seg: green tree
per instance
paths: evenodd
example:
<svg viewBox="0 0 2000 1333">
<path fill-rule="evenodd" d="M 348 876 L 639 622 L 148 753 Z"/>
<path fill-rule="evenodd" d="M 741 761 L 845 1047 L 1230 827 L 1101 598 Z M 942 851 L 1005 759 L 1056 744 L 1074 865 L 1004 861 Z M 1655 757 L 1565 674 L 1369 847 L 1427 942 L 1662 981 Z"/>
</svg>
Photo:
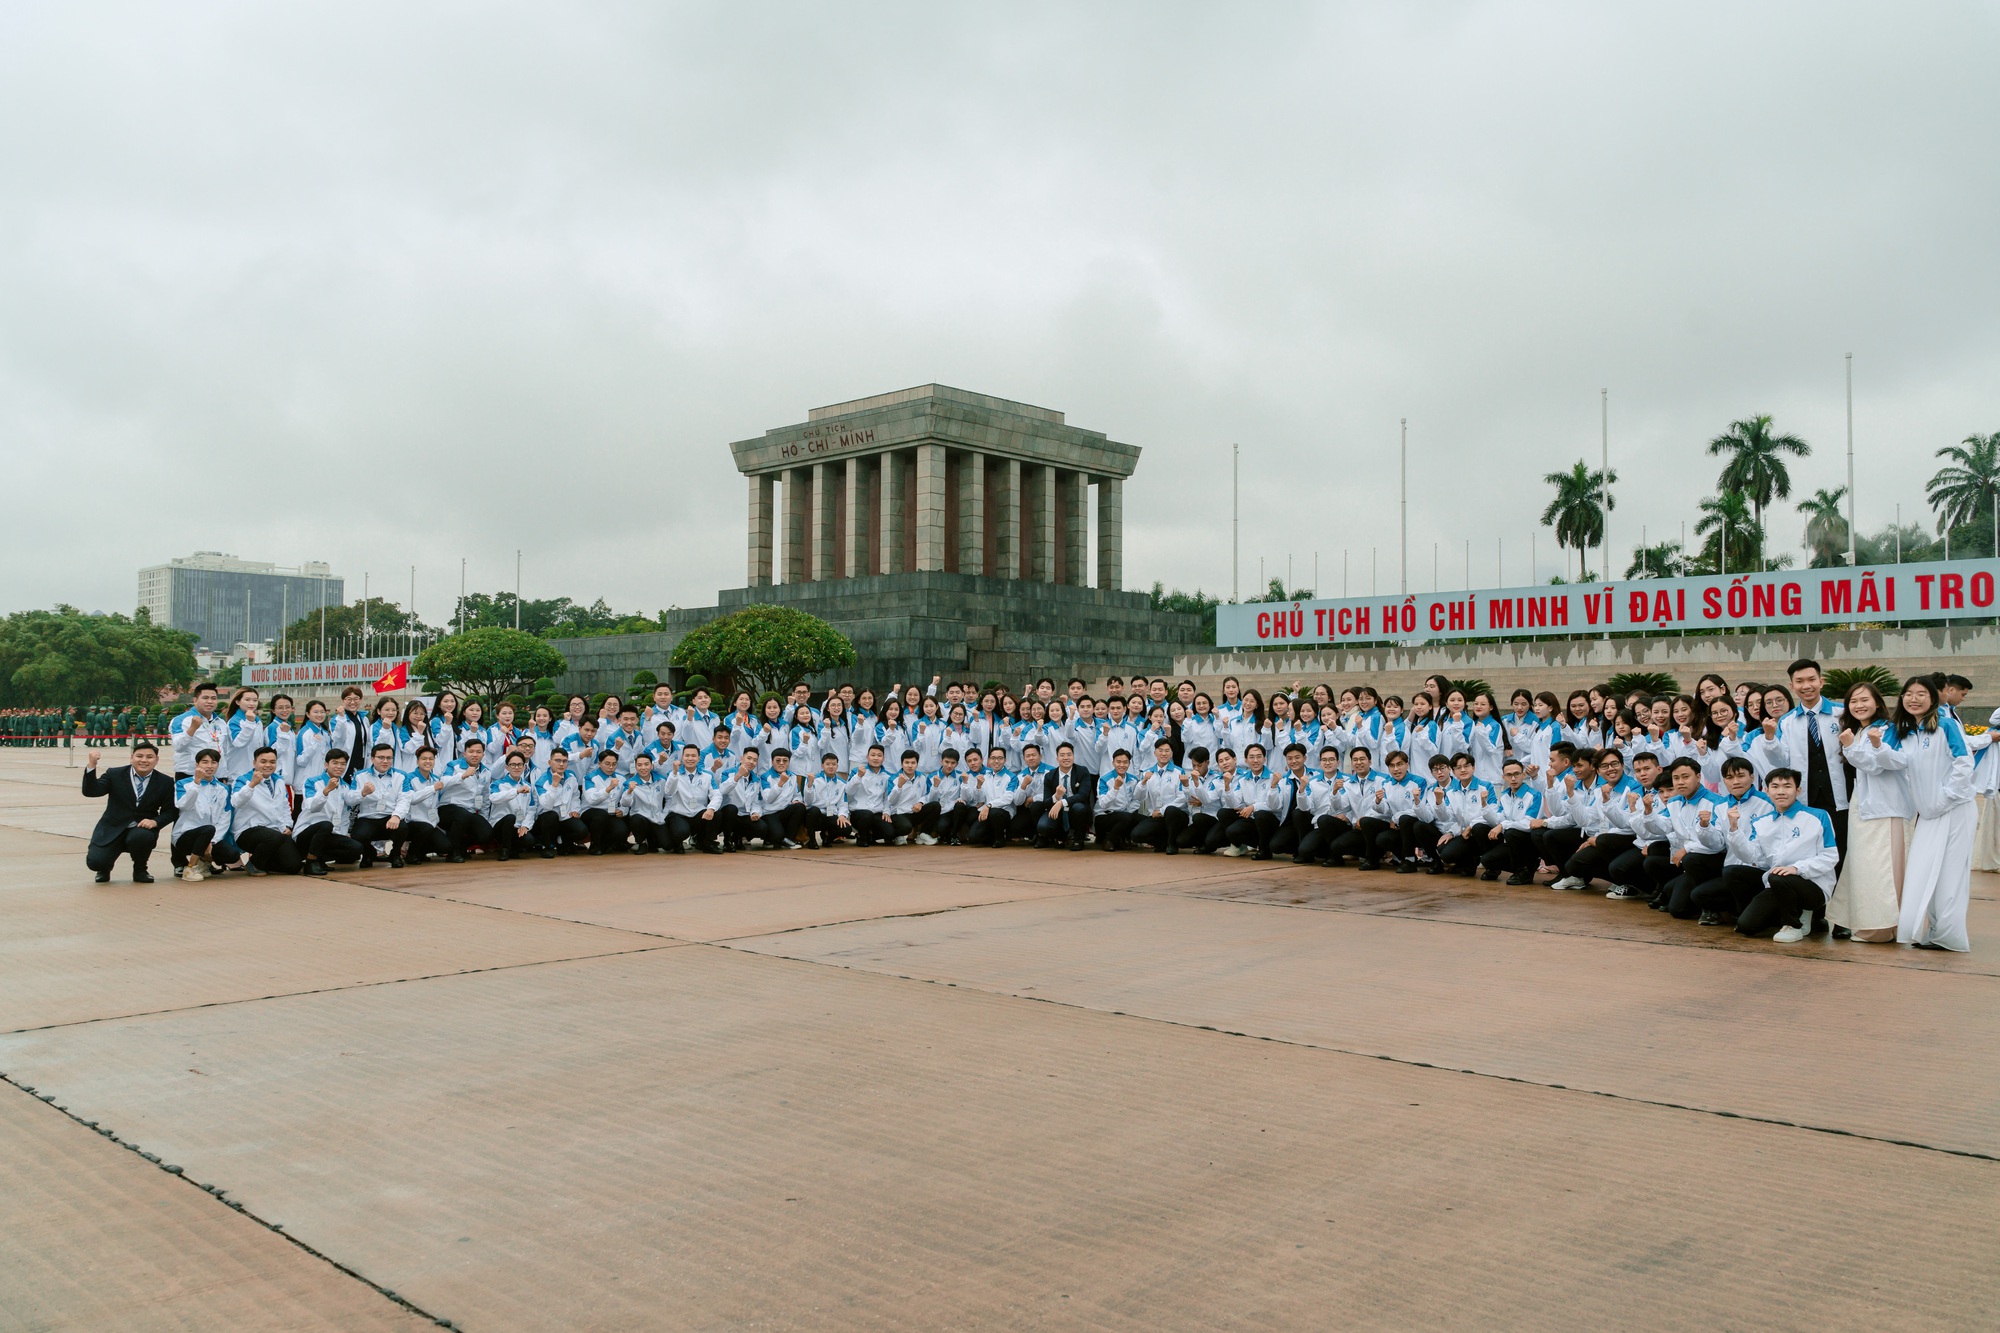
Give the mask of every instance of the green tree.
<svg viewBox="0 0 2000 1333">
<path fill-rule="evenodd" d="M 1721 492 L 1740 492 L 1748 500 L 1756 525 L 1758 544 L 1756 557 L 1759 568 L 1763 568 L 1763 512 L 1776 499 L 1789 498 L 1791 481 L 1784 456 L 1807 457 L 1811 447 L 1799 436 L 1772 433 L 1772 416 L 1767 414 L 1732 422 L 1728 430 L 1709 441 L 1709 455 L 1729 458 L 1718 478 L 1717 485 Z"/>
<path fill-rule="evenodd" d="M 560 675 L 568 666 L 562 654 L 536 635 L 508 628 L 486 627 L 447 637 L 423 649 L 412 662 L 412 676 L 465 693 L 489 699 L 504 697 L 540 677 Z"/>
<path fill-rule="evenodd" d="M 1609 486 L 1617 483 L 1617 472 L 1592 471 L 1580 458 L 1571 470 L 1546 474 L 1544 481 L 1556 489 L 1556 496 L 1544 510 L 1540 522 L 1554 529 L 1559 548 L 1574 548 L 1579 555 L 1579 578 L 1585 573 L 1583 566 L 1586 549 L 1602 541 L 1606 507 L 1615 508 L 1615 496 L 1609 493 Z"/>
<path fill-rule="evenodd" d="M 1985 530 L 1996 524 L 1996 496 L 2000 496 L 2000 431 L 1985 435 L 1971 434 L 1959 445 L 1940 448 L 1935 456 L 1951 460 L 1951 465 L 1940 469 L 1927 484 L 1927 498 L 1937 516 L 1939 534 L 1951 533 L 1953 550 L 1962 557 L 1990 550 L 1991 538 Z M 1962 537 L 1959 529 L 1969 530 Z"/>
<path fill-rule="evenodd" d="M 54 610 L 17 612 L 0 621 L 0 707 L 29 707 L 58 704 L 150 702 L 162 691 L 186 686 L 197 673 L 192 651 L 196 635 L 153 625 L 147 616 L 87 615 L 68 605 L 58 605 Z"/>
<path fill-rule="evenodd" d="M 1799 502 L 1797 509 L 1807 517 L 1804 540 L 1809 556 L 1809 566 L 1817 568 L 1843 565 L 1848 546 L 1848 523 L 1841 506 L 1847 495 L 1847 488 L 1842 486 L 1831 491 L 1820 487 L 1810 499 Z"/>
<path fill-rule="evenodd" d="M 1908 523 L 1898 528 L 1895 524 L 1886 525 L 1876 533 L 1862 535 L 1857 544 L 1857 560 L 1861 566 L 1889 565 L 1898 562 L 1923 562 L 1941 558 L 1941 543 L 1922 524 Z"/>
<path fill-rule="evenodd" d="M 851 642 L 824 620 L 798 609 L 754 604 L 701 626 L 681 640 L 673 654 L 673 665 L 715 680 L 726 678 L 755 694 L 786 689 L 796 681 L 824 671 L 852 665 L 857 659 Z"/>
<path fill-rule="evenodd" d="M 1202 643 L 1212 646 L 1215 642 L 1215 610 L 1221 603 L 1221 598 L 1208 596 L 1198 588 L 1192 594 L 1183 592 L 1177 588 L 1168 593 L 1162 583 L 1156 581 L 1149 592 L 1151 605 L 1154 610 L 1196 615 L 1202 618 Z"/>
<path fill-rule="evenodd" d="M 370 637 L 410 633 L 436 633 L 434 629 L 423 624 L 418 617 L 384 598 L 371 597 L 345 606 L 327 606 L 324 611 L 324 637 L 329 643 L 346 638 L 359 639 L 365 628 Z M 315 610 L 293 621 L 285 630 L 284 637 L 291 660 L 308 660 L 317 656 L 322 636 L 322 611 Z"/>
<path fill-rule="evenodd" d="M 1693 530 L 1706 538 L 1698 557 L 1700 572 L 1719 574 L 1747 572 L 1755 566 L 1762 546 L 1762 533 L 1745 495 L 1738 490 L 1701 500 L 1699 507 L 1701 514 Z"/>
<path fill-rule="evenodd" d="M 1638 548 L 1624 574 L 1625 579 L 1680 577 L 1688 572 L 1688 562 L 1681 544 L 1675 540 Z"/>
<path fill-rule="evenodd" d="M 617 612 L 601 598 L 587 607 L 561 596 L 553 599 L 522 599 L 519 604 L 519 629 L 547 637 L 580 637 L 598 634 L 647 632 L 665 628 L 665 612 L 657 619 Z M 516 598 L 510 591 L 496 594 L 474 593 L 462 598 L 454 609 L 449 628 L 456 629 L 462 617 L 466 629 L 494 627 L 514 628 L 516 624 Z"/>
</svg>

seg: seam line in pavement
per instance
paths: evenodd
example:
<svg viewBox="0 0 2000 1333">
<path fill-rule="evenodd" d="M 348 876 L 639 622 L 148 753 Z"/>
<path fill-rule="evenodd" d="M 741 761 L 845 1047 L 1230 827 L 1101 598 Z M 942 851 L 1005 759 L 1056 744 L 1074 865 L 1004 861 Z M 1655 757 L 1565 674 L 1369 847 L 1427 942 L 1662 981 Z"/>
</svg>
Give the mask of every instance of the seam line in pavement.
<svg viewBox="0 0 2000 1333">
<path fill-rule="evenodd" d="M 368 1287 L 395 1304 L 441 1328 L 455 1330 L 459 1325 L 416 1304 L 393 1289 L 384 1286 L 286 1231 L 282 1225 L 270 1221 L 228 1196 L 222 1189 L 194 1179 L 176 1165 L 168 1164 L 98 1123 L 86 1120 L 60 1103 L 54 1098 L 0 1070 L 0 1082 L 47 1105 L 76 1125 L 108 1140 L 146 1162 L 162 1174 L 173 1176 L 294 1246 L 346 1276 Z"/>
<path fill-rule="evenodd" d="M 718 941 L 712 946 L 755 957 L 833 968 L 875 977 L 952 989 L 1004 999 L 1044 1004 L 1085 1013 L 1110 1016 L 1230 1037 L 1494 1081 L 1724 1119 L 1735 1120 L 1936 1153 L 1980 1161 L 2000 1163 L 2000 1155 L 1743 1112 L 1737 1112 L 1527 1078 L 1296 1039 L 1242 1031 L 1165 1017 L 1107 1009 L 1067 1000 L 889 972 L 779 953 L 761 953 Z"/>
<path fill-rule="evenodd" d="M 206 1009 L 258 1003 L 265 1001 L 336 993 L 488 973 L 656 952 L 685 947 L 699 942 L 677 940 L 668 943 L 590 954 L 542 959 L 402 977 L 397 977 L 257 996 L 247 996 L 188 1005 L 102 1016 L 7 1030 L 0 1035 L 13 1035 L 58 1030 L 146 1017 L 195 1012 Z"/>
</svg>

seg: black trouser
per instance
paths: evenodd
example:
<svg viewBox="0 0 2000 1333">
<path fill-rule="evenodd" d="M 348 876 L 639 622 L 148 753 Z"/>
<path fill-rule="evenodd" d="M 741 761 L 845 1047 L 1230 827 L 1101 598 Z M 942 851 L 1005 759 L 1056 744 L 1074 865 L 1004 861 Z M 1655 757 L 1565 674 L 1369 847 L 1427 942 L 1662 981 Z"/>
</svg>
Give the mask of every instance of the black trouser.
<svg viewBox="0 0 2000 1333">
<path fill-rule="evenodd" d="M 1439 839 L 1439 832 L 1436 825 L 1413 814 L 1398 817 L 1395 823 L 1394 833 L 1401 857 L 1405 860 L 1413 861 L 1419 851 L 1435 856 Z"/>
<path fill-rule="evenodd" d="M 910 838 L 918 834 L 929 834 L 936 825 L 941 812 L 939 802 L 932 801 L 912 810 L 898 813 L 890 817 L 894 837 Z"/>
<path fill-rule="evenodd" d="M 159 835 L 159 828 L 140 828 L 135 826 L 126 830 L 117 841 L 105 845 L 93 844 L 87 849 L 86 860 L 87 868 L 96 873 L 109 873 L 121 854 L 131 858 L 135 875 L 145 871 L 147 860 L 156 848 Z"/>
<path fill-rule="evenodd" d="M 1484 823 L 1478 823 L 1451 838 L 1439 849 L 1438 856 L 1441 863 L 1462 871 L 1471 871 L 1488 848 L 1492 827 Z"/>
<path fill-rule="evenodd" d="M 1209 850 L 1218 850 L 1226 845 L 1246 847 L 1257 845 L 1259 840 L 1258 830 L 1254 815 L 1247 817 L 1234 810 L 1227 810 L 1218 816 L 1216 825 L 1210 834 L 1206 845 Z"/>
<path fill-rule="evenodd" d="M 1257 844 L 1260 854 L 1271 855 L 1297 852 L 1303 839 L 1313 829 L 1310 813 L 1296 807 L 1288 817 L 1282 817 L 1275 812 L 1259 811 L 1254 815 L 1254 823 L 1257 833 Z"/>
<path fill-rule="evenodd" d="M 1557 868 L 1559 875 L 1567 873 L 1564 868 L 1570 859 L 1577 853 L 1582 841 L 1582 832 L 1574 827 L 1555 827 L 1533 830 L 1533 839 L 1542 862 Z"/>
<path fill-rule="evenodd" d="M 449 837 L 438 825 L 426 822 L 405 819 L 395 834 L 404 855 L 420 858 L 433 854 L 443 856 L 450 851 L 451 845 Z"/>
<path fill-rule="evenodd" d="M 1160 815 L 1141 817 L 1127 835 L 1133 841 L 1152 846 L 1157 851 L 1164 852 L 1179 845 L 1179 839 L 1189 823 L 1187 810 L 1177 806 L 1164 808 Z"/>
<path fill-rule="evenodd" d="M 1641 885 L 1650 890 L 1655 901 L 1662 901 L 1666 884 L 1679 873 L 1672 861 L 1672 846 L 1666 842 L 1655 842 L 1646 849 L 1641 874 Z"/>
<path fill-rule="evenodd" d="M 440 804 L 439 813 L 441 826 L 448 835 L 450 853 L 463 856 L 471 846 L 490 846 L 494 836 L 493 825 L 470 808 Z"/>
<path fill-rule="evenodd" d="M 1496 874 L 1504 870 L 1512 875 L 1532 875 L 1539 866 L 1540 858 L 1528 828 L 1496 830 L 1497 836 L 1489 838 L 1489 848 L 1480 858 L 1481 868 Z"/>
<path fill-rule="evenodd" d="M 1579 878 L 1587 883 L 1596 878 L 1609 878 L 1611 863 L 1635 843 L 1634 835 L 1617 833 L 1604 833 L 1596 836 L 1590 846 L 1580 846 L 1561 869 L 1564 876 Z"/>
<path fill-rule="evenodd" d="M 1139 822 L 1140 816 L 1135 812 L 1121 811 L 1098 814 L 1094 820 L 1093 825 L 1099 847 L 1105 850 L 1117 850 L 1131 842 L 1133 830 Z"/>
<path fill-rule="evenodd" d="M 383 841 L 391 843 L 391 856 L 400 855 L 400 838 L 398 830 L 390 830 L 387 826 L 387 816 L 382 817 L 356 818 L 351 822 L 351 837 L 360 844 L 362 849 L 360 864 L 365 868 L 372 866 L 374 859 L 374 844 Z"/>
<path fill-rule="evenodd" d="M 767 848 L 779 847 L 786 841 L 798 842 L 806 822 L 806 806 L 800 801 L 770 812 L 759 818 L 757 836 L 761 837 Z"/>
<path fill-rule="evenodd" d="M 1663 885 L 1668 913 L 1679 919 L 1693 919 L 1699 912 L 1695 897 L 1698 890 L 1721 874 L 1724 860 L 1724 853 L 1689 852 L 1684 855 L 1676 873 Z"/>
<path fill-rule="evenodd" d="M 1313 820 L 1310 827 L 1299 840 L 1295 858 L 1300 863 L 1315 860 L 1333 864 L 1338 854 L 1335 849 L 1351 830 L 1351 825 L 1342 817 L 1327 815 Z"/>
<path fill-rule="evenodd" d="M 959 836 L 966 845 L 1002 847 L 1009 835 L 1012 812 L 1003 807 L 968 807 L 967 817 Z M 980 818 L 981 808 L 986 811 L 985 818 Z"/>
<path fill-rule="evenodd" d="M 249 857 L 252 865 L 257 869 L 269 874 L 298 874 L 303 863 L 298 850 L 289 835 L 273 827 L 263 826 L 245 830 L 237 839 L 238 844 Z"/>
<path fill-rule="evenodd" d="M 534 823 L 534 834 L 538 844 L 544 850 L 578 851 L 589 836 L 589 830 L 582 820 L 573 816 L 565 817 L 554 811 L 545 811 L 538 815 Z"/>
<path fill-rule="evenodd" d="M 837 815 L 812 807 L 795 807 L 804 810 L 802 826 L 804 837 L 795 836 L 794 841 L 816 841 L 821 846 L 830 845 L 841 837 L 856 836 L 853 812 L 849 816 L 849 827 L 844 829 L 839 824 Z"/>
<path fill-rule="evenodd" d="M 1051 808 L 1041 815 L 1036 824 L 1036 839 L 1038 846 L 1065 841 L 1072 846 L 1081 846 L 1093 826 L 1093 811 L 1065 802 L 1060 810 Z"/>
<path fill-rule="evenodd" d="M 362 844 L 353 838 L 336 832 L 330 821 L 323 821 L 295 832 L 294 839 L 305 859 L 322 863 L 350 863 L 360 861 L 363 852 Z"/>
<path fill-rule="evenodd" d="M 1613 858 L 1608 866 L 1608 877 L 1613 884 L 1651 889 L 1645 868 L 1647 861 L 1656 846 L 1660 848 L 1660 858 L 1665 860 L 1665 844 L 1640 844 L 1635 837 L 1631 846 Z"/>
<path fill-rule="evenodd" d="M 1207 850 L 1208 840 L 1217 825 L 1217 818 L 1211 814 L 1203 813 L 1192 815 L 1180 837 L 1179 845 L 1184 848 L 1198 848 Z"/>
<path fill-rule="evenodd" d="M 514 814 L 507 814 L 493 825 L 489 845 L 495 849 L 499 860 L 511 859 L 517 852 L 533 845 L 533 835 L 523 838 Z"/>
<path fill-rule="evenodd" d="M 225 855 L 223 841 L 217 839 L 213 826 L 201 826 L 183 830 L 176 824 L 175 836 L 170 846 L 170 863 L 177 869 L 192 861 L 211 856 L 215 862 L 220 863 Z M 214 844 L 211 854 L 210 843 Z"/>
<path fill-rule="evenodd" d="M 1717 876 L 1692 891 L 1693 902 L 1698 910 L 1716 913 L 1737 918 L 1762 889 L 1762 872 L 1755 867 L 1740 865 L 1725 865 Z"/>
<path fill-rule="evenodd" d="M 867 847 L 887 840 L 890 835 L 888 824 L 881 812 L 862 809 L 851 809 L 848 817 L 856 838 L 857 847 Z"/>
<path fill-rule="evenodd" d="M 614 811 L 595 808 L 583 810 L 582 821 L 589 834 L 591 855 L 597 855 L 626 850 L 629 838 L 629 828 L 624 818 Z"/>
<path fill-rule="evenodd" d="M 1388 820 L 1370 816 L 1358 821 L 1357 829 L 1363 849 L 1357 854 L 1361 860 L 1372 863 L 1395 853 L 1396 836 L 1394 828 Z"/>
<path fill-rule="evenodd" d="M 668 850 L 666 826 L 637 815 L 626 816 L 626 821 L 636 849 L 652 852 Z"/>
<path fill-rule="evenodd" d="M 1768 875 L 1765 884 L 1738 915 L 1737 934 L 1754 937 L 1797 924 L 1805 914 L 1811 913 L 1815 918 L 1824 912 L 1826 898 L 1819 886 L 1803 875 Z"/>
<path fill-rule="evenodd" d="M 1013 814 L 1008 824 L 1007 837 L 1011 839 L 1036 840 L 1042 819 L 1049 807 L 1049 803 L 1041 801 L 1026 801 Z"/>
</svg>

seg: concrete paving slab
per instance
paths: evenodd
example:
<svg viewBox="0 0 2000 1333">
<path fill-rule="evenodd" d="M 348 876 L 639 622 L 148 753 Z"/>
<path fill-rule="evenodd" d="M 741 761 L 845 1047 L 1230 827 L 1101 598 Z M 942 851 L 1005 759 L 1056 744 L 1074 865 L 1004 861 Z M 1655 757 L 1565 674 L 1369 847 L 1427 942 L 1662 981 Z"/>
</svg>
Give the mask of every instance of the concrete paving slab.
<svg viewBox="0 0 2000 1333">
<path fill-rule="evenodd" d="M 1769 940 L 1749 940 L 1729 929 L 1698 927 L 1651 910 L 1642 903 L 1608 900 L 1601 893 L 1551 892 L 1546 885 L 1516 886 L 1451 877 L 1399 876 L 1391 873 L 1259 863 L 1255 872 L 1205 883 L 1138 886 L 1147 892 L 1181 892 L 1214 898 L 1323 910 L 1396 915 L 1513 929 L 1765 954 L 1775 950 Z M 2000 976 L 2000 951 L 1957 953 L 1840 941 L 1823 934 L 1782 950 L 1788 956 L 1869 965 Z M 1974 874 L 1969 927 L 1975 940 L 2000 937 L 2000 874 Z"/>
<path fill-rule="evenodd" d="M 1152 894 L 1108 893 L 1052 901 L 1005 904 L 939 917 L 858 923 L 735 943 L 749 950 L 1417 1062 L 2000 1156 L 2000 1118 L 1994 1115 L 1995 1066 L 2000 1062 L 2000 982 L 1908 969 L 1820 965 L 1767 952 L 1754 956 L 1378 916 L 1316 912 Z"/>
<path fill-rule="evenodd" d="M 213 1329 L 250 1330 L 433 1330 L 437 1325 L 171 1174 L 12 1086 L 0 1085 L 0 1161 L 6 1161 L 6 1185 L 0 1197 L 0 1327 L 41 1333 Z"/>
<path fill-rule="evenodd" d="M 713 941 L 862 919 L 926 914 L 995 902 L 1068 895 L 1083 891 L 1065 882 L 1047 882 L 1024 876 L 971 876 L 937 871 L 955 851 L 895 848 L 899 861 L 846 850 L 796 853 L 748 851 L 718 858 L 700 855 L 534 860 L 522 865 L 473 861 L 445 876 L 426 868 L 356 872 L 339 876 L 342 880 L 683 939 Z M 1042 856 L 1059 859 L 1061 853 L 1020 853 L 1031 862 Z"/>
<path fill-rule="evenodd" d="M 534 920 L 517 914 L 305 878 L 227 876 L 187 885 L 164 876 L 152 885 L 132 885 L 123 878 L 97 886 L 80 863 L 81 847 L 74 842 L 0 828 L 0 1031 L 300 992 L 669 945 L 670 941 L 601 927 Z"/>
<path fill-rule="evenodd" d="M 1336 1054 L 701 946 L 0 1037 L 0 1064 L 428 1310 L 470 1328 L 1094 1328 L 1126 1330 L 1319 1327 L 1968 1327 L 2000 1310 L 1995 1163 Z"/>
</svg>

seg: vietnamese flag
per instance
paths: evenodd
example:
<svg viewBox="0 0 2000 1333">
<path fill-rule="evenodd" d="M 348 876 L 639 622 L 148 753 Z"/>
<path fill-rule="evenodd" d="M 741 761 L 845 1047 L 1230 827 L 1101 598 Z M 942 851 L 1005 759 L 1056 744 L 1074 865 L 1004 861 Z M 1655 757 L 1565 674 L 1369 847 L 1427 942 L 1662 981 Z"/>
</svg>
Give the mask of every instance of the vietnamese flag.
<svg viewBox="0 0 2000 1333">
<path fill-rule="evenodd" d="M 379 694 L 405 688 L 408 684 L 408 662 L 399 662 L 373 683 L 374 691 Z"/>
</svg>

